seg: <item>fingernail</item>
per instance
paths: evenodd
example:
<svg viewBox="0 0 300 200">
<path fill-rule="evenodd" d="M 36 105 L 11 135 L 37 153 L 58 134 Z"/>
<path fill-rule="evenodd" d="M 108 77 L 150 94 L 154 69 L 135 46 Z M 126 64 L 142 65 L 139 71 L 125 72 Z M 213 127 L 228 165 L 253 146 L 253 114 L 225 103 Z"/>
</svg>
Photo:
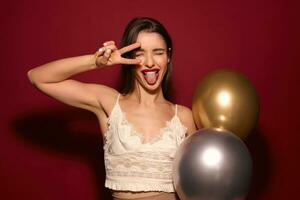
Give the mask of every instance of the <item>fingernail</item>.
<svg viewBox="0 0 300 200">
<path fill-rule="evenodd" d="M 104 50 L 101 48 L 97 51 L 102 52 Z"/>
<path fill-rule="evenodd" d="M 105 46 L 108 44 L 106 42 L 102 44 Z"/>
</svg>

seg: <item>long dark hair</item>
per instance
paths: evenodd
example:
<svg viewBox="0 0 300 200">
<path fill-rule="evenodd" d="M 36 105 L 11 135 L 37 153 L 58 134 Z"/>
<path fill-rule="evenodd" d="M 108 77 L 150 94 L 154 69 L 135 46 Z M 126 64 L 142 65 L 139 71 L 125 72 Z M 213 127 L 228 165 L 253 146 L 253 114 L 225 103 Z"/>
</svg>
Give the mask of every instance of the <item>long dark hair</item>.
<svg viewBox="0 0 300 200">
<path fill-rule="evenodd" d="M 169 60 L 167 67 L 167 70 L 162 81 L 162 88 L 163 94 L 166 99 L 169 99 L 170 75 L 172 65 L 171 62 L 173 47 L 171 38 L 164 26 L 158 21 L 152 18 L 144 17 L 138 17 L 140 18 L 135 18 L 129 22 L 123 34 L 121 42 L 121 48 L 136 42 L 139 33 L 143 31 L 143 32 L 156 33 L 160 34 L 163 38 L 166 44 L 167 48 L 167 53 Z M 122 65 L 121 94 L 128 94 L 132 92 L 135 88 L 135 80 L 134 67 L 126 65 Z M 134 54 L 133 51 L 123 55 L 123 57 L 129 58 L 133 58 Z"/>
</svg>

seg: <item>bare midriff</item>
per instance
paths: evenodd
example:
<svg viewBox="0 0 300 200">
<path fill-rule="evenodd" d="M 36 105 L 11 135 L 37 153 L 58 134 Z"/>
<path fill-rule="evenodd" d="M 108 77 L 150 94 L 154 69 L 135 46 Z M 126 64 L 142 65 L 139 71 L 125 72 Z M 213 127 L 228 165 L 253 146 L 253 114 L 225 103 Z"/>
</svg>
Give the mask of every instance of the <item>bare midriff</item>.
<svg viewBox="0 0 300 200">
<path fill-rule="evenodd" d="M 112 191 L 112 194 L 113 200 L 178 200 L 178 198 L 176 198 L 176 194 L 175 193 L 159 192 L 136 192 Z"/>
</svg>

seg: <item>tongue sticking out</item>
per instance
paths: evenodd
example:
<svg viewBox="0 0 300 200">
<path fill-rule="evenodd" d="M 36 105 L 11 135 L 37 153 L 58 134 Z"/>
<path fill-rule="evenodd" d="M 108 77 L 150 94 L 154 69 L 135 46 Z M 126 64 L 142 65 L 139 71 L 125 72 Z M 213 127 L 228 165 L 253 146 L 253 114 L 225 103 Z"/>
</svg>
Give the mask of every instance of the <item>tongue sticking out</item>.
<svg viewBox="0 0 300 200">
<path fill-rule="evenodd" d="M 156 72 L 146 72 L 144 76 L 148 84 L 151 85 L 155 84 L 157 79 L 157 76 Z"/>
</svg>

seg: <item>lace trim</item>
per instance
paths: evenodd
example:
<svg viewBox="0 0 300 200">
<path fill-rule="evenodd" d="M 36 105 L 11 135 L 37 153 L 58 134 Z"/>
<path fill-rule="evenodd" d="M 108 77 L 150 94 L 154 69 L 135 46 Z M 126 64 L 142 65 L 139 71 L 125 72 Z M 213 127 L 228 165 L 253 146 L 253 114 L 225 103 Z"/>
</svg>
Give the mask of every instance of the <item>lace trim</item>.
<svg viewBox="0 0 300 200">
<path fill-rule="evenodd" d="M 166 125 L 159 130 L 159 134 L 158 134 L 150 139 L 147 143 L 143 143 L 144 138 L 143 134 L 136 131 L 132 123 L 129 122 L 126 116 L 126 113 L 123 112 L 119 104 L 117 103 L 116 103 L 107 122 L 108 128 L 104 135 L 105 140 L 104 145 L 104 149 L 107 150 L 106 146 L 107 146 L 111 143 L 112 135 L 114 131 L 113 128 L 116 128 L 118 125 L 117 121 L 121 120 L 121 125 L 127 126 L 130 127 L 131 132 L 129 136 L 137 136 L 140 138 L 141 144 L 146 145 L 153 144 L 160 140 L 164 134 L 165 133 L 169 131 L 173 132 L 175 129 L 176 140 L 178 145 L 182 142 L 185 137 L 185 132 L 186 134 L 187 128 L 183 126 L 180 120 L 176 114 L 170 119 L 171 120 L 166 121 Z M 116 115 L 117 110 L 118 110 L 120 114 Z"/>
<path fill-rule="evenodd" d="M 147 183 L 147 184 L 144 182 L 131 182 L 125 181 L 123 182 L 110 180 L 106 179 L 105 183 L 105 187 L 106 187 L 113 190 L 124 191 L 130 191 L 139 192 L 143 191 L 146 192 L 150 191 L 169 192 L 175 192 L 175 190 L 173 184 L 174 183 Z"/>
<path fill-rule="evenodd" d="M 180 135 L 179 134 L 180 139 L 184 139 L 187 129 L 181 122 L 177 115 L 177 105 L 176 103 L 175 114 L 170 120 L 166 121 L 166 125 L 163 127 L 159 129 L 159 134 L 158 134 L 150 139 L 147 143 L 143 143 L 144 138 L 143 134 L 139 132 L 134 128 L 133 124 L 128 121 L 127 117 L 125 112 L 123 112 L 118 102 L 119 96 L 118 97 L 118 98 L 109 117 L 107 121 L 108 129 L 104 134 L 105 142 L 106 143 L 111 137 L 108 138 L 109 134 L 110 135 L 112 123 L 113 119 L 118 116 L 121 117 L 121 124 L 129 126 L 132 131 L 131 136 L 138 136 L 140 139 L 142 144 L 152 144 L 161 139 L 163 133 L 169 131 L 167 130 L 172 130 L 171 126 L 178 130 L 182 133 L 185 133 Z M 115 116 L 115 112 L 118 107 L 118 110 L 121 115 L 119 115 Z M 174 127 L 174 123 L 175 125 L 177 127 Z M 174 121 L 177 120 L 177 123 Z"/>
<path fill-rule="evenodd" d="M 119 171 L 107 170 L 107 172 L 106 172 L 109 177 L 124 177 L 122 178 L 129 177 L 130 179 L 135 178 L 141 178 L 152 179 L 156 179 L 157 182 L 157 179 L 161 180 L 168 181 L 172 180 L 172 171 L 170 172 L 165 173 L 155 172 L 150 172 L 152 173 L 147 172 L 135 171 L 134 172 L 128 171 L 130 172 L 123 171 Z M 172 170 L 172 167 L 171 168 Z"/>
<path fill-rule="evenodd" d="M 173 123 L 173 122 L 177 116 L 175 114 L 170 120 L 166 121 L 166 125 L 163 127 L 159 129 L 159 133 L 152 137 L 147 143 L 143 143 L 144 139 L 144 134 L 141 133 L 137 131 L 136 130 L 133 124 L 129 122 L 127 118 L 126 113 L 121 110 L 120 105 L 119 107 L 120 111 L 122 115 L 122 120 L 121 124 L 127 126 L 129 126 L 131 130 L 132 134 L 130 135 L 135 135 L 139 137 L 141 141 L 142 144 L 152 144 L 156 142 L 161 139 L 164 133 L 171 129 L 171 127 L 170 127 Z"/>
</svg>

